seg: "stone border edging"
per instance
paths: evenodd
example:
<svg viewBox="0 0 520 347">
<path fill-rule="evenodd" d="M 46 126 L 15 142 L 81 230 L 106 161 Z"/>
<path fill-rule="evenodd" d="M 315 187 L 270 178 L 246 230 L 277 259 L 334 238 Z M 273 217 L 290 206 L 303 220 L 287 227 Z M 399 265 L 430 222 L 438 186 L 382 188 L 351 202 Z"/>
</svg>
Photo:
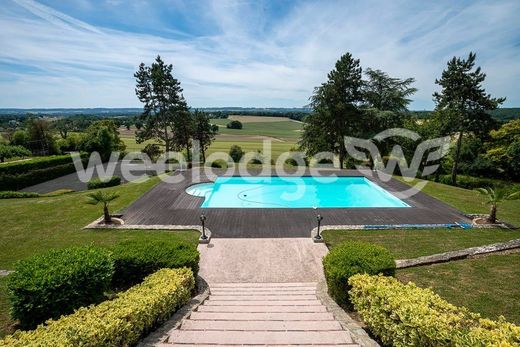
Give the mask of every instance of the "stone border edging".
<svg viewBox="0 0 520 347">
<path fill-rule="evenodd" d="M 0 277 L 4 277 L 10 275 L 8 274 L 15 272 L 12 270 L 0 270 Z"/>
<path fill-rule="evenodd" d="M 350 332 L 354 342 L 364 347 L 380 347 L 380 345 L 368 335 L 366 331 L 339 306 L 328 294 L 328 288 L 325 280 L 323 280 L 318 283 L 316 292 L 317 296 L 330 313 L 332 313 L 334 317 L 346 331 Z"/>
<path fill-rule="evenodd" d="M 492 253 L 514 249 L 520 248 L 520 239 L 516 239 L 509 241 L 481 246 L 468 248 L 460 250 L 441 253 L 432 255 L 409 259 L 404 259 L 396 260 L 396 267 L 398 269 L 446 262 L 453 260 L 464 259 L 472 256 Z"/>
<path fill-rule="evenodd" d="M 195 230 L 201 233 L 202 237 L 202 227 L 199 225 L 137 225 L 125 224 L 119 225 L 115 224 L 111 225 L 104 225 L 98 224 L 104 217 L 100 217 L 93 222 L 84 227 L 83 230 L 88 229 L 103 229 L 142 230 L 163 230 L 167 231 L 184 230 Z M 199 236 L 199 243 L 208 243 L 211 238 L 212 233 L 209 228 L 205 227 L 205 231 L 207 238 L 206 240 L 202 240 Z"/>
<path fill-rule="evenodd" d="M 198 294 L 190 300 L 187 304 L 183 306 L 177 311 L 164 323 L 158 328 L 152 332 L 138 343 L 136 347 L 152 347 L 161 345 L 166 342 L 169 336 L 168 333 L 173 329 L 179 328 L 183 321 L 189 317 L 193 311 L 205 301 L 209 296 L 210 292 L 208 283 L 201 277 L 197 275 L 196 285 Z"/>
</svg>

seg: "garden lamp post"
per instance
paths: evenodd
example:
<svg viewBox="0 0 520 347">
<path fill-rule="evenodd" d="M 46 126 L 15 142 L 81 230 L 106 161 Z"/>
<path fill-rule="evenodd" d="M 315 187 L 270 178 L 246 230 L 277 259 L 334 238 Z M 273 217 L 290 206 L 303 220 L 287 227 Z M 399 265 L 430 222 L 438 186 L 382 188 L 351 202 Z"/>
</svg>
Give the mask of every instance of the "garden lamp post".
<svg viewBox="0 0 520 347">
<path fill-rule="evenodd" d="M 207 240 L 207 237 L 205 231 L 205 223 L 206 217 L 203 213 L 200 215 L 200 219 L 202 227 L 202 233 L 201 240 Z"/>
<path fill-rule="evenodd" d="M 320 241 L 322 240 L 322 236 L 320 234 L 320 230 L 321 222 L 323 219 L 323 218 L 319 213 L 316 217 L 316 219 L 318 224 L 317 228 L 317 232 L 314 238 L 315 241 Z"/>
</svg>

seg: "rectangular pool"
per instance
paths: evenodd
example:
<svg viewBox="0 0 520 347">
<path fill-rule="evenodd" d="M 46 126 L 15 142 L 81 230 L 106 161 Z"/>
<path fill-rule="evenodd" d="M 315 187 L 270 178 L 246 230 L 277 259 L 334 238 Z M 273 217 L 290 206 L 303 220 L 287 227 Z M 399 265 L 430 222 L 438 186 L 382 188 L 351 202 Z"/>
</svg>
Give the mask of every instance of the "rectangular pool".
<svg viewBox="0 0 520 347">
<path fill-rule="evenodd" d="M 306 177 L 220 177 L 212 184 L 205 183 L 202 191 L 205 198 L 201 208 L 340 208 L 367 208 L 382 207 L 405 208 L 410 206 L 376 184 L 363 177 Z M 191 189 L 196 191 L 196 186 L 188 187 L 187 192 Z"/>
</svg>

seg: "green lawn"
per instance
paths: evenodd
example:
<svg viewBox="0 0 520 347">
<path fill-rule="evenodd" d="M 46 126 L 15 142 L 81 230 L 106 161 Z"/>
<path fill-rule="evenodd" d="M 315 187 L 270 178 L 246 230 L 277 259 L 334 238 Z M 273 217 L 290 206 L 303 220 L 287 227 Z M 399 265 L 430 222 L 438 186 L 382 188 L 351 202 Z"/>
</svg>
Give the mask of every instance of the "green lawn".
<svg viewBox="0 0 520 347">
<path fill-rule="evenodd" d="M 472 311 L 481 313 L 484 317 L 495 319 L 502 314 L 508 320 L 520 325 L 520 295 L 519 291 L 520 279 L 520 253 L 504 255 L 493 255 L 482 258 L 468 259 L 421 267 L 399 270 L 396 277 L 405 282 L 412 281 L 423 287 L 430 287 L 437 293 L 449 302 L 459 306 L 465 306 Z"/>
<path fill-rule="evenodd" d="M 354 240 L 378 244 L 386 248 L 391 251 L 396 259 L 400 259 L 411 258 L 454 250 L 494 243 L 520 238 L 520 230 L 490 229 L 405 229 L 403 230 L 328 230 L 323 232 L 324 239 L 329 248 L 343 241 L 350 240 Z"/>
<path fill-rule="evenodd" d="M 15 261 L 54 248 L 60 248 L 75 245 L 95 244 L 100 245 L 111 245 L 123 240 L 134 239 L 183 239 L 197 244 L 198 232 L 192 231 L 179 231 L 111 230 L 82 230 L 83 227 L 97 218 L 102 214 L 101 207 L 84 204 L 87 192 L 79 192 L 52 197 L 23 199 L 8 199 L 0 200 L 0 211 L 2 211 L 2 228 L 0 228 L 0 269 L 13 269 Z M 117 211 L 128 205 L 156 184 L 160 180 L 156 177 L 146 182 L 137 184 L 132 183 L 105 189 L 109 191 L 118 191 L 121 197 L 113 202 L 112 211 Z M 5 279 L 0 279 L 0 336 L 6 333 L 6 329 L 10 323 L 8 313 L 8 305 L 5 288 Z"/>
</svg>

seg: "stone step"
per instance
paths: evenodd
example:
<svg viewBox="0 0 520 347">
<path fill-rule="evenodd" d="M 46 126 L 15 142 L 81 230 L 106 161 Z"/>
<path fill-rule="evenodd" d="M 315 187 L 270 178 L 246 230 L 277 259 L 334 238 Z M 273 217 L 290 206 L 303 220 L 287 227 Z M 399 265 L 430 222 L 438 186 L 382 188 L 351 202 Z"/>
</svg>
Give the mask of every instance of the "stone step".
<svg viewBox="0 0 520 347">
<path fill-rule="evenodd" d="M 353 343 L 352 339 L 349 333 L 345 331 L 320 331 L 322 332 L 306 331 L 299 332 L 291 331 L 270 331 L 266 332 L 246 331 L 206 331 L 202 334 L 200 331 L 184 330 L 175 330 L 170 333 L 168 342 L 186 344 L 210 344 L 233 345 L 261 345 L 269 344 L 284 345 L 291 344 L 295 345 L 308 344 L 346 344 Z"/>
<path fill-rule="evenodd" d="M 246 293 L 259 292 L 257 293 L 270 292 L 276 292 L 274 293 L 283 292 L 306 291 L 310 291 L 315 292 L 317 287 L 311 286 L 309 287 L 259 287 L 249 288 L 245 287 L 243 288 L 210 288 L 210 293 L 219 292 L 231 292 L 236 293 L 241 292 Z"/>
<path fill-rule="evenodd" d="M 304 287 L 312 287 L 316 288 L 317 283 L 313 282 L 301 283 L 262 283 L 210 283 L 210 288 L 216 289 L 217 288 L 271 288 Z"/>
<path fill-rule="evenodd" d="M 263 291 L 257 290 L 252 291 L 236 290 L 211 290 L 210 293 L 211 295 L 218 296 L 226 295 L 228 296 L 232 295 L 237 296 L 249 296 L 253 295 L 257 296 L 264 295 L 316 295 L 316 291 L 313 289 L 308 289 L 302 290 L 292 289 L 290 290 L 267 290 Z"/>
<path fill-rule="evenodd" d="M 274 301 L 270 300 L 270 301 L 265 300 L 247 301 L 239 300 L 241 301 L 222 301 L 217 298 L 219 297 L 211 298 L 210 296 L 210 300 L 207 300 L 204 302 L 204 306 L 293 306 L 297 305 L 304 306 L 312 306 L 321 305 L 321 302 L 318 300 L 300 300 Z"/>
<path fill-rule="evenodd" d="M 188 344 L 180 343 L 182 344 L 172 343 L 162 343 L 154 347 L 218 347 L 222 347 L 222 344 Z M 306 346 L 311 347 L 351 347 L 360 346 L 354 343 L 343 344 L 329 344 L 325 345 L 319 344 L 311 344 L 313 345 L 305 344 L 284 344 L 283 347 L 289 347 L 293 346 L 298 347 Z M 260 347 L 280 347 L 280 344 L 264 344 Z M 246 344 L 241 346 L 247 346 Z M 257 346 L 259 345 L 254 345 Z"/>
<path fill-rule="evenodd" d="M 223 301 L 240 301 L 238 300 L 251 301 L 265 300 L 280 301 L 303 300 L 316 300 L 316 295 L 301 294 L 303 295 L 256 295 L 244 296 L 226 295 L 222 295 L 218 296 L 218 300 Z"/>
<path fill-rule="evenodd" d="M 329 320 L 331 321 L 219 321 L 187 320 L 182 323 L 181 330 L 197 330 L 208 331 L 212 330 L 235 331 L 339 331 L 343 329 L 337 321 Z"/>
<path fill-rule="evenodd" d="M 238 321 L 293 321 L 325 321 L 334 320 L 333 316 L 330 312 L 306 313 L 298 313 L 282 312 L 278 313 L 268 312 L 247 313 L 233 312 L 192 312 L 189 319 L 194 320 L 215 320 Z"/>
<path fill-rule="evenodd" d="M 225 313 L 229 312 L 244 313 L 306 313 L 312 313 L 327 312 L 326 307 L 320 305 L 306 306 L 302 305 L 294 306 L 231 306 L 214 306 L 202 305 L 197 308 L 197 312 L 218 312 Z"/>
</svg>

